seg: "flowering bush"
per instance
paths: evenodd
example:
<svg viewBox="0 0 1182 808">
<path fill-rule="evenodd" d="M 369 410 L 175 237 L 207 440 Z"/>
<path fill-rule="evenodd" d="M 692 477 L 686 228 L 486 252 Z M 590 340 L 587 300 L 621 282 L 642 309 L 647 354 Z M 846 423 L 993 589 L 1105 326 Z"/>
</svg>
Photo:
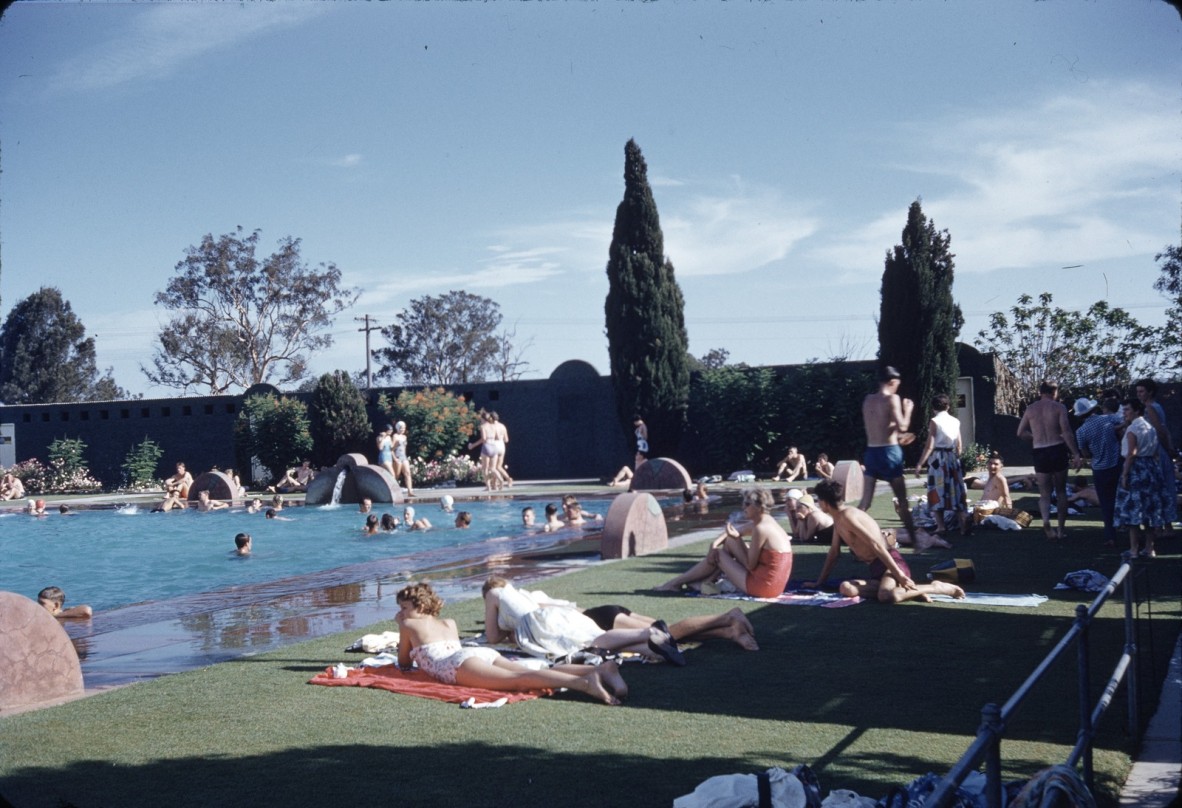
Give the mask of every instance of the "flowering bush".
<svg viewBox="0 0 1182 808">
<path fill-rule="evenodd" d="M 962 448 L 960 458 L 963 470 L 966 472 L 975 471 L 983 468 L 987 465 L 991 450 L 989 446 L 975 443 L 972 443 Z"/>
<path fill-rule="evenodd" d="M 0 473 L 11 473 L 22 481 L 27 495 L 91 493 L 101 490 L 101 483 L 90 476 L 86 468 L 68 468 L 66 463 L 60 459 L 51 460 L 48 466 L 33 458 L 3 470 Z"/>
<path fill-rule="evenodd" d="M 466 456 L 459 456 L 452 454 L 438 460 L 422 460 L 418 458 L 411 458 L 412 475 L 417 485 L 432 486 L 452 481 L 459 483 L 474 483 L 482 481 L 479 466 Z"/>
<path fill-rule="evenodd" d="M 479 415 L 461 396 L 454 395 L 441 388 L 424 388 L 416 391 L 405 390 L 397 398 L 390 413 L 391 423 L 401 419 L 407 423 L 408 453 L 412 459 L 443 461 L 463 454 L 479 427 Z"/>
</svg>

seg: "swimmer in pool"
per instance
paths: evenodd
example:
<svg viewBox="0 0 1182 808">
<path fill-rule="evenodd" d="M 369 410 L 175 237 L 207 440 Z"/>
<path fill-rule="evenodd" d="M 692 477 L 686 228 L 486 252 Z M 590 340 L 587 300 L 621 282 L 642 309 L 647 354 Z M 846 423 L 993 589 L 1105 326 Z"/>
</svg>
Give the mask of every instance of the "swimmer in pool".
<svg viewBox="0 0 1182 808">
<path fill-rule="evenodd" d="M 404 510 L 403 521 L 403 525 L 409 530 L 429 530 L 432 526 L 430 521 L 424 517 L 416 518 L 414 508 L 409 506 Z"/>
<path fill-rule="evenodd" d="M 55 617 L 61 619 L 89 619 L 93 614 L 92 608 L 88 605 L 79 605 L 63 609 L 65 601 L 65 595 L 63 590 L 55 586 L 49 586 L 40 591 L 38 595 L 38 603 L 47 610 Z"/>
<path fill-rule="evenodd" d="M 536 514 L 533 507 L 527 506 L 522 509 L 522 526 L 526 529 L 532 529 L 535 525 Z"/>
<path fill-rule="evenodd" d="M 472 523 L 472 514 L 467 511 L 461 511 L 456 515 L 454 524 L 457 529 L 468 529 Z"/>
<path fill-rule="evenodd" d="M 235 556 L 241 557 L 250 556 L 252 548 L 252 537 L 247 533 L 238 533 L 235 537 Z"/>
</svg>

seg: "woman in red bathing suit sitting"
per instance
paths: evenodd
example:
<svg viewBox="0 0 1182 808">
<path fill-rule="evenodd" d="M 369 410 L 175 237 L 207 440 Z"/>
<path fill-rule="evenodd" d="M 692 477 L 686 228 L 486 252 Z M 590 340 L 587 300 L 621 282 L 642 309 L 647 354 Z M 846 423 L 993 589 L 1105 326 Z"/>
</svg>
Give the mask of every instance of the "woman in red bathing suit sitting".
<svg viewBox="0 0 1182 808">
<path fill-rule="evenodd" d="M 753 597 L 776 597 L 783 594 L 791 572 L 792 556 L 790 537 L 769 513 L 774 504 L 770 491 L 756 486 L 743 492 L 744 515 L 748 521 L 739 528 L 729 522 L 723 533 L 712 543 L 707 556 L 684 573 L 657 587 L 657 591 L 679 591 L 682 587 L 725 578 L 740 591 Z M 750 543 L 743 542 L 742 535 L 751 535 Z"/>
</svg>

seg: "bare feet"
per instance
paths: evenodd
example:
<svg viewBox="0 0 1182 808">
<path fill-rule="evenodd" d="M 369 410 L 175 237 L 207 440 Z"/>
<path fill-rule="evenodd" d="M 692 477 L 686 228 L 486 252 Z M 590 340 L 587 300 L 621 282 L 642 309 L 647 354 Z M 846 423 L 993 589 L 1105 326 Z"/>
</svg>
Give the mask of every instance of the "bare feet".
<svg viewBox="0 0 1182 808">
<path fill-rule="evenodd" d="M 923 551 L 936 547 L 947 549 L 952 549 L 952 545 L 939 535 L 920 528 L 916 532 L 914 546 L 916 552 Z"/>
<path fill-rule="evenodd" d="M 629 690 L 627 685 L 620 673 L 618 664 L 614 662 L 605 662 L 597 667 L 601 680 L 607 689 L 611 691 L 620 702 L 627 698 Z"/>
<path fill-rule="evenodd" d="M 750 651 L 758 651 L 759 647 L 753 635 L 744 630 L 738 623 L 732 623 L 726 630 L 727 638 L 739 645 L 744 649 Z"/>
<path fill-rule="evenodd" d="M 934 581 L 931 585 L 933 591 L 939 594 L 946 595 L 959 599 L 965 598 L 965 591 L 960 587 L 945 581 Z"/>
<path fill-rule="evenodd" d="M 753 626 L 743 611 L 739 607 L 734 607 L 727 614 L 732 616 L 733 620 L 741 625 L 745 632 L 753 636 L 755 632 Z"/>
<path fill-rule="evenodd" d="M 662 592 L 681 592 L 681 585 L 674 585 L 669 582 L 653 587 L 653 591 Z"/>
<path fill-rule="evenodd" d="M 603 676 L 597 667 L 597 669 L 589 673 L 581 678 L 585 688 L 580 688 L 585 694 L 595 699 L 602 701 L 606 704 L 615 706 L 621 703 L 617 697 L 612 694 L 606 686 Z"/>
</svg>

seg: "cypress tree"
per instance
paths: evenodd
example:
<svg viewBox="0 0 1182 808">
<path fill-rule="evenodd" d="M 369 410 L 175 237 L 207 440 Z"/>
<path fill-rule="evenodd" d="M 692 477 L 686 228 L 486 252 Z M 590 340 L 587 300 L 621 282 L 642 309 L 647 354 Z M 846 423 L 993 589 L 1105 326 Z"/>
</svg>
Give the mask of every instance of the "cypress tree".
<svg viewBox="0 0 1182 808">
<path fill-rule="evenodd" d="M 625 148 L 625 194 L 617 209 L 607 267 L 609 290 L 605 305 L 605 320 L 612 377 L 620 422 L 630 433 L 633 414 L 640 414 L 648 425 L 651 456 L 670 455 L 677 448 L 685 422 L 689 391 L 688 340 L 684 323 L 684 301 L 670 260 L 665 256 L 658 212 L 647 177 L 647 165 L 635 140 L 629 140 Z"/>
<path fill-rule="evenodd" d="M 931 399 L 935 394 L 948 393 L 955 405 L 956 381 L 959 374 L 956 352 L 956 342 L 964 322 L 960 308 L 953 300 L 954 255 L 950 251 L 950 237 L 947 230 L 938 231 L 922 212 L 920 199 L 911 204 L 900 244 L 887 253 L 881 287 L 881 311 L 878 326 L 880 364 L 895 366 L 902 375 L 900 395 L 912 399 L 916 405 L 910 426 L 921 438 L 931 414 Z"/>
</svg>

